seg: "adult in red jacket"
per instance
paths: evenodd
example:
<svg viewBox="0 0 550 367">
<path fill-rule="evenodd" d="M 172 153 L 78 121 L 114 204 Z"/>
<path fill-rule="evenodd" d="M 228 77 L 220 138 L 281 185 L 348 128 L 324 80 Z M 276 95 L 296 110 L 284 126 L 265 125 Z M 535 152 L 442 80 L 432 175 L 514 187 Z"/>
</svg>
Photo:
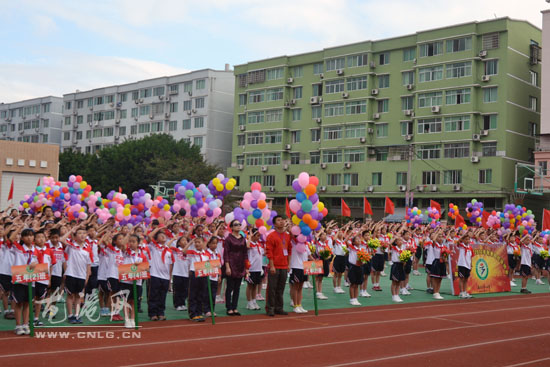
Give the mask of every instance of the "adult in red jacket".
<svg viewBox="0 0 550 367">
<path fill-rule="evenodd" d="M 273 316 L 276 314 L 283 315 L 287 315 L 283 308 L 283 297 L 289 264 L 289 260 L 291 249 L 291 239 L 289 234 L 285 230 L 285 220 L 280 216 L 275 216 L 273 220 L 275 230 L 267 236 L 266 243 L 266 255 L 269 261 L 269 268 L 266 307 L 267 316 Z"/>
</svg>

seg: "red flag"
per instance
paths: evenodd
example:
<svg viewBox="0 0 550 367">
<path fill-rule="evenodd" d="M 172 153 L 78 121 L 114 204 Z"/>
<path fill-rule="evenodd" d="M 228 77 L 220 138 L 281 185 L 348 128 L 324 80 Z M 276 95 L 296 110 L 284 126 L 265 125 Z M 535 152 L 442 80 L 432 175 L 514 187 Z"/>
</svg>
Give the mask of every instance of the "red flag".
<svg viewBox="0 0 550 367">
<path fill-rule="evenodd" d="M 394 214 L 395 207 L 393 202 L 387 197 L 385 199 L 385 205 L 384 212 L 388 214 Z"/>
<path fill-rule="evenodd" d="M 122 193 L 122 189 L 119 185 L 119 193 Z"/>
<path fill-rule="evenodd" d="M 291 213 L 289 205 L 288 198 L 284 199 L 286 200 L 285 206 L 286 214 L 287 218 L 291 218 Z"/>
<path fill-rule="evenodd" d="M 487 211 L 483 211 L 482 214 L 482 219 L 481 226 L 482 224 L 483 228 L 487 229 L 490 227 L 487 225 L 487 221 L 490 215 L 491 214 Z"/>
<path fill-rule="evenodd" d="M 546 230 L 550 229 L 550 210 L 544 209 L 543 212 L 543 219 L 542 230 Z"/>
<path fill-rule="evenodd" d="M 459 214 L 457 214 L 455 221 L 455 228 L 463 227 L 466 223 L 463 217 Z"/>
<path fill-rule="evenodd" d="M 441 213 L 441 205 L 437 202 L 433 200 L 430 200 L 430 207 L 435 208 L 439 211 L 440 215 Z"/>
<path fill-rule="evenodd" d="M 350 217 L 351 215 L 351 211 L 347 204 L 345 203 L 344 199 L 341 199 L 341 215 L 344 217 Z"/>
<path fill-rule="evenodd" d="M 372 209 L 370 204 L 366 197 L 364 197 L 364 214 L 373 215 Z"/>
<path fill-rule="evenodd" d="M 41 185 L 40 180 L 40 179 L 39 177 L 37 184 L 37 186 L 40 186 Z"/>
<path fill-rule="evenodd" d="M 8 195 L 8 199 L 7 200 L 9 201 L 13 199 L 14 183 L 14 177 L 12 177 L 12 180 L 9 193 Z"/>
</svg>

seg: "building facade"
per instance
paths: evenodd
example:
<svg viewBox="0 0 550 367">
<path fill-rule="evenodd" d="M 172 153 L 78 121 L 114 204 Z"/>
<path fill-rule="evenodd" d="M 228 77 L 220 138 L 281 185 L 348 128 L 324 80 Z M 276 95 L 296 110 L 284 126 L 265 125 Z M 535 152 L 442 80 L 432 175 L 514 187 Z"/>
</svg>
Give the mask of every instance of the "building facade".
<svg viewBox="0 0 550 367">
<path fill-rule="evenodd" d="M 61 141 L 62 111 L 63 101 L 60 97 L 47 96 L 47 97 L 38 98 L 10 103 L 0 103 L 0 140 L 52 144 L 60 145 Z"/>
<path fill-rule="evenodd" d="M 527 22 L 503 18 L 493 20 L 461 24 L 380 41 L 368 41 L 325 49 L 321 51 L 250 62 L 235 67 L 235 103 L 232 166 L 228 174 L 237 178 L 241 188 L 246 189 L 254 181 L 261 182 L 279 204 L 293 192 L 291 182 L 302 170 L 319 177 L 320 195 L 334 213 L 338 212 L 342 196 L 351 207 L 354 215 L 360 215 L 364 196 L 376 208 L 382 208 L 386 195 L 403 208 L 406 197 L 414 197 L 414 204 L 425 208 L 431 198 L 445 205 L 451 202 L 463 206 L 473 198 L 483 201 L 486 208 L 501 208 L 509 200 L 514 188 L 514 166 L 516 162 L 533 162 L 533 154 L 540 121 L 540 66 L 537 61 L 541 40 L 541 30 Z"/>
<path fill-rule="evenodd" d="M 233 131 L 233 107 L 234 79 L 233 72 L 226 67 L 225 72 L 206 69 L 179 75 L 152 79 L 128 84 L 95 89 L 88 91 L 65 94 L 63 98 L 64 107 L 63 118 L 63 132 L 61 144 L 63 150 L 70 149 L 84 153 L 93 153 L 104 147 L 115 145 L 129 138 L 138 139 L 153 133 L 169 133 L 177 140 L 185 139 L 201 147 L 201 152 L 209 163 L 225 168 L 231 164 L 231 139 Z"/>
</svg>

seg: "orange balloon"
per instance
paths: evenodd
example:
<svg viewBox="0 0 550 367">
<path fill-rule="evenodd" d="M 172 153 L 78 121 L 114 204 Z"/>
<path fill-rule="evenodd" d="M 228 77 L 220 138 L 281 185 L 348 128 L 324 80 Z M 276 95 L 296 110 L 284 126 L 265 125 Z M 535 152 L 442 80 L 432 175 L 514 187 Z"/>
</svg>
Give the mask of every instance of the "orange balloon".
<svg viewBox="0 0 550 367">
<path fill-rule="evenodd" d="M 316 186 L 312 184 L 308 184 L 305 188 L 304 191 L 308 196 L 308 197 L 314 195 L 316 192 Z"/>
<path fill-rule="evenodd" d="M 318 225 L 318 221 L 316 220 L 311 220 L 309 224 L 308 225 L 312 230 L 316 229 Z"/>
<path fill-rule="evenodd" d="M 312 220 L 312 218 L 310 214 L 304 214 L 304 217 L 303 215 L 302 219 L 305 223 L 309 225 L 309 224 Z"/>
<path fill-rule="evenodd" d="M 266 204 L 265 200 L 260 200 L 257 202 L 257 206 L 259 209 L 263 209 L 265 208 L 267 204 Z"/>
</svg>

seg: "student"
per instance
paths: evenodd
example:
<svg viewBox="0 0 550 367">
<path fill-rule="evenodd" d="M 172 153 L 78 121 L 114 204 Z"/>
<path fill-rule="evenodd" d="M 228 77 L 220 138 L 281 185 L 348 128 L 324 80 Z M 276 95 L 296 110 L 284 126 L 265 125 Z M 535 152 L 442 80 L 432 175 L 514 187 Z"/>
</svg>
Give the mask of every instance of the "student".
<svg viewBox="0 0 550 367">
<path fill-rule="evenodd" d="M 65 253 L 67 254 L 66 269 L 64 277 L 65 290 L 67 294 L 66 304 L 69 324 L 79 324 L 83 322 L 79 317 L 79 301 L 81 296 L 83 296 L 86 284 L 91 273 L 91 265 L 93 262 L 92 252 L 90 248 L 85 246 L 85 240 L 87 233 L 85 229 L 77 226 L 65 234 L 59 241 L 65 245 Z M 72 239 L 69 236 L 74 235 Z"/>
<path fill-rule="evenodd" d="M 441 250 L 446 246 L 444 237 L 442 232 L 435 232 L 434 235 L 433 247 L 433 251 L 434 259 L 432 263 L 430 275 L 432 279 L 433 291 L 434 291 L 433 296 L 434 299 L 440 300 L 444 299 L 440 294 L 441 280 L 447 276 L 447 263 L 441 256 Z"/>
<path fill-rule="evenodd" d="M 403 248 L 401 249 L 410 251 L 413 255 L 414 259 L 417 251 L 417 244 L 416 240 L 412 236 L 410 230 L 405 230 L 402 234 Z M 410 295 L 412 294 L 408 291 L 413 289 L 409 284 L 409 280 L 412 267 L 412 259 L 409 259 L 404 265 L 405 276 L 405 280 L 402 282 L 400 292 L 401 295 Z"/>
<path fill-rule="evenodd" d="M 197 322 L 204 322 L 204 310 L 205 308 L 204 301 L 208 299 L 206 277 L 197 277 L 195 271 L 195 263 L 207 261 L 209 258 L 206 248 L 205 242 L 202 237 L 196 237 L 187 251 L 187 257 L 189 261 L 189 316 L 192 321 Z"/>
<path fill-rule="evenodd" d="M 150 256 L 150 276 L 151 274 L 148 290 L 148 312 L 149 316 L 152 321 L 162 321 L 166 320 L 165 313 L 166 298 L 170 283 L 173 266 L 175 259 L 170 247 L 166 246 L 167 238 L 165 233 L 161 231 L 161 227 L 158 227 L 149 234 L 153 238 L 149 244 Z"/>
<path fill-rule="evenodd" d="M 256 302 L 256 295 L 258 287 L 262 282 L 263 271 L 262 266 L 262 261 L 264 250 L 260 242 L 261 235 L 256 228 L 251 229 L 251 234 L 247 242 L 248 249 L 247 254 L 250 265 L 249 272 L 250 276 L 246 278 L 247 284 L 246 295 L 248 303 L 246 308 L 252 310 L 260 310 L 259 306 Z"/>
<path fill-rule="evenodd" d="M 531 242 L 530 235 L 526 235 L 520 240 L 521 252 L 521 261 L 520 274 L 522 277 L 522 284 L 521 288 L 520 293 L 529 294 L 532 292 L 527 290 L 526 286 L 529 278 L 531 274 L 531 261 L 533 252 L 533 248 Z"/>
<path fill-rule="evenodd" d="M 126 300 L 130 307 L 124 307 L 124 313 L 125 327 L 130 329 L 135 327 L 135 314 L 136 308 L 134 302 L 133 285 L 133 281 L 123 281 L 125 280 L 119 282 L 119 289 L 127 294 L 127 300 Z M 145 253 L 139 249 L 140 237 L 134 234 L 129 236 L 127 249 L 123 253 L 123 264 L 140 264 L 147 261 Z M 136 289 L 142 287 L 142 279 L 136 280 Z"/>
<path fill-rule="evenodd" d="M 34 326 L 43 326 L 43 323 L 39 319 L 40 312 L 42 304 L 48 293 L 52 273 L 52 269 L 56 262 L 55 257 L 51 249 L 46 246 L 46 237 L 44 232 L 42 230 L 35 232 L 34 240 L 34 244 L 38 258 L 40 263 L 48 264 L 50 276 L 50 280 L 40 280 L 35 282 L 34 312 Z"/>
<path fill-rule="evenodd" d="M 209 238 L 206 247 L 206 252 L 210 260 L 221 260 L 220 256 L 217 250 L 218 244 L 218 240 L 215 235 Z M 218 282 L 219 274 L 217 274 L 208 276 L 208 280 L 210 283 L 210 288 L 211 292 L 210 296 L 213 302 L 213 306 L 215 309 L 215 302 L 214 302 L 217 291 Z M 216 317 L 214 309 L 210 307 L 210 301 L 209 296 L 207 291 L 206 296 L 202 302 L 203 308 L 203 312 L 206 317 L 211 317 L 213 312 Z"/>
<path fill-rule="evenodd" d="M 94 290 L 98 288 L 98 275 L 97 277 L 99 263 L 97 231 L 95 225 L 91 224 L 86 225 L 87 236 L 86 240 L 86 245 L 89 246 L 92 252 L 92 256 L 94 261 L 91 265 L 91 272 L 86 288 L 86 294 L 91 294 Z"/>
<path fill-rule="evenodd" d="M 424 239 L 423 243 L 424 249 L 425 258 L 426 284 L 426 288 L 427 286 L 426 293 L 433 294 L 434 292 L 432 284 L 431 272 L 432 264 L 435 258 L 434 256 L 433 243 L 429 232 Z"/>
<path fill-rule="evenodd" d="M 111 317 L 111 312 L 110 310 L 111 306 L 111 300 L 109 294 L 109 287 L 107 281 L 107 275 L 109 264 L 109 257 L 106 251 L 105 246 L 103 242 L 103 237 L 99 240 L 98 255 L 99 258 L 98 265 L 97 279 L 98 283 L 98 294 L 100 310 L 100 316 L 105 317 Z"/>
<path fill-rule="evenodd" d="M 292 248 L 290 259 L 289 286 L 290 284 L 290 295 L 295 313 L 307 313 L 308 311 L 302 307 L 302 291 L 304 282 L 307 281 L 308 276 L 304 274 L 304 268 L 303 263 L 308 260 L 308 258 L 312 259 L 310 251 L 307 245 L 304 246 L 305 250 L 301 252 L 297 250 L 297 243 L 293 240 L 291 240 Z"/>
<path fill-rule="evenodd" d="M 48 246 L 52 253 L 55 260 L 51 270 L 49 296 L 57 292 L 61 298 L 62 291 L 62 287 L 63 265 L 66 262 L 65 253 L 62 243 L 58 240 L 60 239 L 59 232 L 58 228 L 52 228 L 49 232 Z"/>
<path fill-rule="evenodd" d="M 544 247 L 543 243 L 541 238 L 537 235 L 531 242 L 533 252 L 532 261 L 532 266 L 536 281 L 535 284 L 538 285 L 544 285 L 545 283 L 541 280 L 542 272 L 544 268 L 544 261 L 540 254 Z"/>
<path fill-rule="evenodd" d="M 389 239 L 381 233 L 380 229 L 376 229 L 373 234 L 373 238 L 378 238 L 381 244 L 376 250 L 371 261 L 372 269 L 372 281 L 373 285 L 372 289 L 375 291 L 382 291 L 382 288 L 380 286 L 380 279 L 381 273 L 384 269 L 384 262 L 385 264 L 384 256 L 384 252 L 386 247 L 388 247 L 388 243 Z"/>
<path fill-rule="evenodd" d="M 316 252 L 315 257 L 322 260 L 323 264 L 323 273 L 318 275 L 314 276 L 314 280 L 316 283 L 316 298 L 320 300 L 326 300 L 329 298 L 323 294 L 323 278 L 328 277 L 330 273 L 330 266 L 332 258 L 332 255 L 325 259 L 321 259 L 320 252 L 326 249 L 330 250 L 332 253 L 333 247 L 332 240 L 327 236 L 326 232 L 321 232 L 318 237 L 318 239 L 313 242 L 316 248 Z"/>
<path fill-rule="evenodd" d="M 354 236 L 348 243 L 348 248 L 349 252 L 348 255 L 348 272 L 349 286 L 350 304 L 356 306 L 360 306 L 361 304 L 358 300 L 359 290 L 359 286 L 364 282 L 363 269 L 360 262 L 357 257 L 357 253 L 360 249 L 362 240 L 360 236 Z"/>
<path fill-rule="evenodd" d="M 369 298 L 372 296 L 367 292 L 368 284 L 368 279 L 370 275 L 372 267 L 371 264 L 371 260 L 369 262 L 362 264 L 362 270 L 364 279 L 360 287 L 359 294 L 361 297 L 365 297 Z M 368 247 L 368 243 L 371 238 L 371 234 L 368 230 L 362 232 L 362 240 L 360 248 L 364 249 L 366 251 L 370 254 L 372 254 L 372 250 Z"/>
<path fill-rule="evenodd" d="M 335 258 L 334 257 L 333 266 L 334 272 L 333 281 L 334 293 L 340 294 L 344 294 L 345 292 L 342 288 L 342 278 L 344 273 L 346 269 L 347 258 L 346 253 L 344 250 L 345 245 L 344 234 L 343 230 L 339 230 L 336 235 L 336 237 L 333 241 L 333 246 Z"/>
<path fill-rule="evenodd" d="M 519 244 L 517 243 L 517 239 L 514 233 L 513 233 L 509 235 L 508 234 L 506 243 L 507 249 L 508 260 L 509 270 L 509 275 L 510 283 L 511 287 L 517 286 L 513 279 L 514 273 L 518 265 L 519 265 L 515 256 L 513 252 L 521 251 Z"/>
<path fill-rule="evenodd" d="M 12 289 L 12 274 L 11 270 L 12 262 L 11 242 L 3 226 L 0 226 L 0 293 L 2 298 L 3 308 L 4 309 L 3 314 L 5 319 L 14 319 L 14 302 L 11 301 L 12 306 L 10 310 L 10 294 Z M 12 234 L 13 237 L 17 236 L 17 231 Z"/>
<path fill-rule="evenodd" d="M 470 243 L 470 239 L 467 235 L 463 235 L 458 241 L 459 254 L 458 263 L 458 267 L 459 285 L 460 293 L 459 298 L 472 298 L 472 296 L 466 291 L 467 287 L 467 283 L 470 276 L 472 259 L 473 255 L 473 250 Z"/>
<path fill-rule="evenodd" d="M 175 241 L 175 245 L 170 247 L 174 254 L 175 261 L 173 267 L 172 276 L 173 281 L 172 285 L 173 291 L 173 304 L 177 311 L 183 311 L 187 310 L 186 303 L 189 291 L 189 263 L 187 257 L 187 251 L 190 245 L 190 244 L 185 237 L 180 237 Z"/>
<path fill-rule="evenodd" d="M 38 254 L 33 244 L 34 236 L 33 230 L 28 228 L 21 231 L 20 238 L 20 244 L 15 237 L 8 236 L 8 238 L 14 238 L 11 249 L 13 258 L 12 261 L 12 266 L 26 265 L 33 269 L 39 262 Z M 30 335 L 29 320 L 29 303 L 33 299 L 29 300 L 28 287 L 26 283 L 17 283 L 12 285 L 12 294 L 15 305 L 15 316 L 16 322 L 15 335 Z M 34 298 L 34 283 L 30 283 L 33 285 L 32 290 L 32 295 Z"/>
<path fill-rule="evenodd" d="M 109 292 L 109 298 L 112 304 L 114 300 L 117 305 L 118 304 L 119 294 L 119 287 L 118 266 L 124 263 L 124 254 L 126 250 L 125 236 L 121 233 L 117 233 L 112 238 L 112 244 L 104 242 L 105 246 L 105 251 L 108 257 L 106 271 L 107 285 Z M 120 310 L 112 309 L 111 312 L 111 321 L 123 321 L 123 317 L 119 314 Z"/>
</svg>

